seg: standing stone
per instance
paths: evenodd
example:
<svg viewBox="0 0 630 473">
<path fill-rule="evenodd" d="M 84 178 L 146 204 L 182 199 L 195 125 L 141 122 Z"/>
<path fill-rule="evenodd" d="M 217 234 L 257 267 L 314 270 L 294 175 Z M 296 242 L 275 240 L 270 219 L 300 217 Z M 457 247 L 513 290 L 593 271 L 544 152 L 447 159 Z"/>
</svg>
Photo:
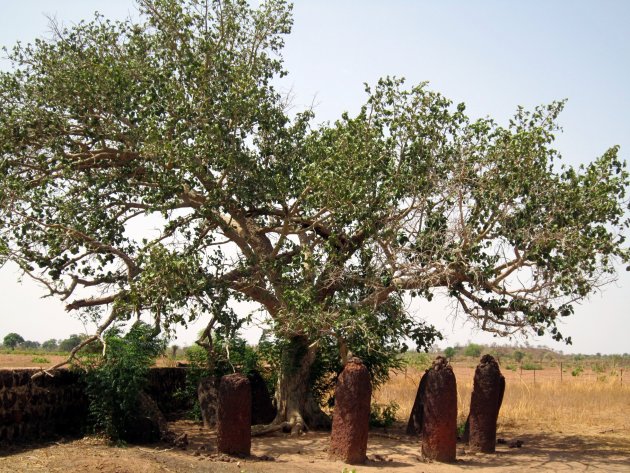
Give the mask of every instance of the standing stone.
<svg viewBox="0 0 630 473">
<path fill-rule="evenodd" d="M 217 422 L 218 394 L 220 379 L 221 378 L 210 377 L 206 378 L 202 378 L 198 386 L 197 392 L 200 409 L 204 427 L 211 428 L 215 426 Z"/>
<path fill-rule="evenodd" d="M 252 396 L 251 417 L 252 425 L 265 424 L 269 424 L 275 419 L 277 412 L 264 379 L 258 371 L 252 371 L 247 377 L 250 383 Z"/>
<path fill-rule="evenodd" d="M 421 378 L 414 403 L 411 412 L 406 431 L 407 435 L 418 436 L 421 434 L 423 421 L 423 398 L 426 387 L 426 381 L 427 377 L 425 372 Z"/>
<path fill-rule="evenodd" d="M 168 438 L 168 425 L 165 417 L 155 401 L 149 395 L 144 392 L 140 392 L 137 401 L 137 408 L 135 415 L 131 416 L 125 420 L 125 425 L 124 440 L 134 443 L 148 443 L 155 442 Z"/>
<path fill-rule="evenodd" d="M 217 447 L 219 452 L 232 455 L 250 455 L 251 445 L 251 390 L 249 380 L 241 373 L 222 376 L 219 387 L 217 421 Z"/>
<path fill-rule="evenodd" d="M 422 453 L 425 458 L 441 462 L 454 462 L 456 458 L 457 412 L 457 397 L 456 380 L 453 371 L 446 358 L 438 356 L 429 370 L 425 373 L 426 383 L 422 400 L 423 407 L 422 432 Z"/>
<path fill-rule="evenodd" d="M 358 358 L 351 358 L 338 378 L 335 390 L 335 404 L 333 416 L 330 450 L 331 457 L 341 460 L 349 464 L 360 464 L 365 463 L 368 437 L 371 396 L 371 383 L 368 370 Z"/>
<path fill-rule="evenodd" d="M 471 400 L 470 412 L 468 420 L 469 430 L 468 437 L 470 452 L 495 453 L 497 419 L 502 402 L 505 388 L 505 378 L 501 373 L 498 364 L 491 355 L 484 355 L 475 371 L 473 389 Z"/>
</svg>

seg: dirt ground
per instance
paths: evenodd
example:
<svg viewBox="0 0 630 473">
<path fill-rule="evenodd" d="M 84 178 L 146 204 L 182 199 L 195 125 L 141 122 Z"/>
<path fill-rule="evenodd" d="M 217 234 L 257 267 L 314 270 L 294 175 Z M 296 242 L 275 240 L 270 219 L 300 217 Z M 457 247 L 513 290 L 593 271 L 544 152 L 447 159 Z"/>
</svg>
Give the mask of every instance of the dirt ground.
<svg viewBox="0 0 630 473">
<path fill-rule="evenodd" d="M 171 424 L 172 430 L 178 434 L 187 433 L 189 443 L 185 450 L 166 445 L 131 445 L 121 448 L 109 447 L 101 439 L 89 438 L 7 448 L 0 453 L 0 472 L 97 472 L 112 473 L 191 472 L 312 472 L 351 472 L 405 472 L 443 473 L 473 471 L 477 472 L 574 471 L 630 472 L 630 431 L 572 432 L 519 431 L 499 430 L 498 437 L 508 440 L 522 440 L 522 448 L 509 448 L 506 444 L 498 445 L 496 455 L 468 454 L 463 445 L 458 445 L 458 461 L 454 464 L 425 463 L 419 456 L 419 440 L 403 434 L 402 426 L 388 431 L 371 432 L 369 440 L 367 465 L 350 466 L 327 459 L 328 434 L 324 432 L 310 432 L 297 438 L 281 433 L 252 439 L 252 457 L 242 459 L 221 456 L 216 453 L 216 437 L 214 431 L 203 429 L 200 423 L 189 421 L 178 421 Z"/>
<path fill-rule="evenodd" d="M 40 354 L 36 355 L 30 354 L 24 354 L 0 353 L 0 368 L 5 369 L 36 368 L 48 368 L 53 365 L 61 362 L 68 358 L 67 356 L 46 354 Z M 48 361 L 42 362 L 37 358 Z"/>
</svg>

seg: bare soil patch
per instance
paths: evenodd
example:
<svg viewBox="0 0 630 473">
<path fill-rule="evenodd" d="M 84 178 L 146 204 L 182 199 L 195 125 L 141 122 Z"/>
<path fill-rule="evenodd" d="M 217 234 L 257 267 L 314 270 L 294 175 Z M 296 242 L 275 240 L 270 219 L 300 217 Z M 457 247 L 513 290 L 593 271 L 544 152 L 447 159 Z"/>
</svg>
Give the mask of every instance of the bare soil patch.
<svg viewBox="0 0 630 473">
<path fill-rule="evenodd" d="M 22 354 L 0 353 L 0 368 L 9 369 L 38 368 L 48 368 L 67 359 L 67 356 L 46 354 Z M 37 358 L 42 358 L 49 361 L 47 362 L 42 362 L 37 360 Z"/>
</svg>

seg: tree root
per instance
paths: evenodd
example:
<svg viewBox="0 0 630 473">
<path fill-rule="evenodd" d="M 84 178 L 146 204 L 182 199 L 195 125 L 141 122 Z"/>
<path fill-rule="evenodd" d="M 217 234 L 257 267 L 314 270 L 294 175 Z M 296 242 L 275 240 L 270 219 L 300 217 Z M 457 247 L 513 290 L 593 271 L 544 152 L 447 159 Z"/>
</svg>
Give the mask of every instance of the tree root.
<svg viewBox="0 0 630 473">
<path fill-rule="evenodd" d="M 302 434 L 308 430 L 302 422 L 298 421 L 284 421 L 280 422 L 264 425 L 258 425 L 252 426 L 251 431 L 251 437 L 260 436 L 279 431 L 290 432 L 291 436 L 296 436 Z"/>
<path fill-rule="evenodd" d="M 290 422 L 284 421 L 286 422 L 268 424 L 266 425 L 256 425 L 252 426 L 251 431 L 251 436 L 253 437 L 257 436 L 261 436 L 282 430 L 282 431 L 286 431 L 291 430 L 292 426 Z"/>
</svg>

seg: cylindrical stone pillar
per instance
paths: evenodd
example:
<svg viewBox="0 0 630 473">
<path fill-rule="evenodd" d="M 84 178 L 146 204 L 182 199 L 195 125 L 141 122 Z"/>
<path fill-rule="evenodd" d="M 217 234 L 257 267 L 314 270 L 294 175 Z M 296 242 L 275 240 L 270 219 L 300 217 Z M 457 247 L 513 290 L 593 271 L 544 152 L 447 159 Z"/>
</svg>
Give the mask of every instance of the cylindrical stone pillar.
<svg viewBox="0 0 630 473">
<path fill-rule="evenodd" d="M 331 457 L 341 460 L 349 464 L 361 464 L 366 462 L 371 396 L 371 384 L 369 372 L 360 360 L 356 358 L 351 358 L 338 378 L 335 390 L 335 404 L 333 416 L 330 450 Z"/>
<path fill-rule="evenodd" d="M 470 451 L 476 452 L 495 453 L 497 419 L 502 402 L 505 388 L 505 379 L 501 372 L 498 364 L 491 355 L 484 355 L 475 371 L 469 418 L 469 436 L 468 440 Z"/>
<path fill-rule="evenodd" d="M 456 380 L 453 371 L 446 358 L 438 356 L 429 370 L 425 373 L 426 381 L 423 400 L 422 439 L 422 455 L 431 460 L 442 462 L 454 462 L 456 458 L 457 412 L 457 397 Z"/>
<path fill-rule="evenodd" d="M 249 380 L 244 375 L 237 373 L 222 377 L 219 386 L 217 417 L 217 447 L 219 452 L 232 455 L 250 455 L 251 445 L 251 390 Z"/>
<path fill-rule="evenodd" d="M 410 415 L 406 431 L 408 435 L 418 436 L 422 433 L 423 415 L 423 398 L 426 385 L 426 371 L 421 378 L 414 403 Z"/>
<path fill-rule="evenodd" d="M 277 410 L 273 404 L 272 399 L 264 379 L 258 371 L 252 371 L 247 377 L 250 383 L 252 396 L 251 417 L 252 425 L 265 424 L 271 423 L 276 418 Z"/>
<path fill-rule="evenodd" d="M 198 399 L 204 427 L 211 428 L 215 426 L 217 422 L 218 394 L 220 379 L 213 377 L 201 378 L 197 391 Z"/>
</svg>

